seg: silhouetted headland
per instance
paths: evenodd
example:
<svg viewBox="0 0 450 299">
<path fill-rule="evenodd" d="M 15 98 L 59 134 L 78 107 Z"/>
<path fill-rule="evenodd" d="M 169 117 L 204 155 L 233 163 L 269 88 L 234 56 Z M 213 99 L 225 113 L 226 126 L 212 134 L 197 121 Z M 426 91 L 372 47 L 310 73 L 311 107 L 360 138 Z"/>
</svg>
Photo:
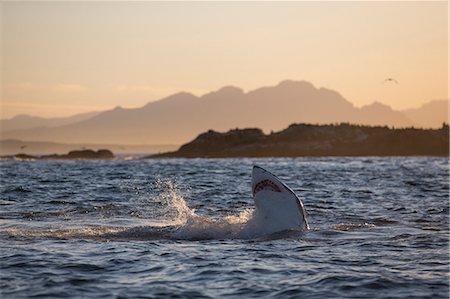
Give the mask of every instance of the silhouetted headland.
<svg viewBox="0 0 450 299">
<path fill-rule="evenodd" d="M 225 157 L 290 157 L 313 156 L 414 156 L 418 155 L 449 156 L 449 126 L 445 124 L 439 129 L 421 129 L 411 128 L 395 129 L 384 126 L 365 126 L 343 123 L 338 125 L 291 124 L 287 129 L 267 135 L 260 129 L 255 128 L 231 130 L 225 133 L 217 132 L 212 130 L 201 134 L 192 141 L 181 146 L 178 151 L 149 156 L 146 158 L 160 158 L 183 157 L 189 158 L 202 157 L 220 158 Z"/>
<path fill-rule="evenodd" d="M 28 160 L 59 160 L 57 159 L 66 160 L 73 160 L 96 159 L 111 159 L 115 158 L 114 154 L 109 150 L 105 149 L 101 149 L 97 151 L 88 149 L 84 150 L 77 150 L 71 151 L 67 154 L 60 155 L 56 154 L 38 156 L 30 155 L 22 153 L 10 156 L 4 156 L 1 158 L 5 159 Z"/>
</svg>

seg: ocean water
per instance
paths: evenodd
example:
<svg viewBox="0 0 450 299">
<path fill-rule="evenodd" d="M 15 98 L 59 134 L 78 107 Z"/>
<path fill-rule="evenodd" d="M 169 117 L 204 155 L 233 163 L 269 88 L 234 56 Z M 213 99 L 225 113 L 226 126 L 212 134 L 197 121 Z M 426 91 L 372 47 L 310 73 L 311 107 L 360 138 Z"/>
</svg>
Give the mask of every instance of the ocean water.
<svg viewBox="0 0 450 299">
<path fill-rule="evenodd" d="M 0 298 L 449 298 L 449 159 L 433 157 L 368 158 L 236 159 L 193 159 L 110 161 L 0 161 Z M 251 195 L 251 168 L 257 164 L 276 174 L 302 198 L 308 215 L 310 230 L 304 232 L 288 231 L 267 235 L 255 231 L 245 235 L 240 233 L 254 218 L 253 201 Z"/>
</svg>

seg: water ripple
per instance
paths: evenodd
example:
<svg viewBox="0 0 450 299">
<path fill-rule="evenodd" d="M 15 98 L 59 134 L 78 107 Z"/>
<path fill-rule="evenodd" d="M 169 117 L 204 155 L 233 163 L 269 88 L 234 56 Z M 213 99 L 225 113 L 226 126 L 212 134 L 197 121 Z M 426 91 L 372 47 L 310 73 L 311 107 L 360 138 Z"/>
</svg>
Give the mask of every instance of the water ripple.
<svg viewBox="0 0 450 299">
<path fill-rule="evenodd" d="M 40 161 L 33 162 L 1 161 L 0 192 L 0 294 L 3 298 L 320 298 L 448 298 L 449 240 L 449 162 L 447 158 L 421 157 L 389 157 L 383 158 L 360 158 L 186 159 L 135 161 Z M 295 231 L 282 232 L 268 236 L 241 237 L 238 230 L 252 217 L 253 205 L 250 189 L 250 170 L 255 163 L 274 172 L 304 199 L 311 229 L 303 234 Z"/>
</svg>

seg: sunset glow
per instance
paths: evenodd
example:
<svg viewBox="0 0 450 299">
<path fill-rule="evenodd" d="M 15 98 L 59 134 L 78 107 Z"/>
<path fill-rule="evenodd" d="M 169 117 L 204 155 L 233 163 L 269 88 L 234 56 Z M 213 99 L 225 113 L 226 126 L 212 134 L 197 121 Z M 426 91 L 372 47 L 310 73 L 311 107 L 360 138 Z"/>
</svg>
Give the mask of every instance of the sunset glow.
<svg viewBox="0 0 450 299">
<path fill-rule="evenodd" d="M 21 113 L 50 117 L 71 115 L 77 113 L 110 109 L 116 106 L 138 107 L 180 91 L 186 91 L 201 95 L 227 85 L 239 86 L 247 91 L 263 86 L 274 85 L 285 79 L 306 80 L 317 86 L 336 90 L 358 107 L 377 101 L 398 109 L 416 108 L 429 101 L 448 98 L 448 62 L 447 2 L 423 2 L 146 2 L 4 2 L 0 4 L 2 13 L 2 77 L 1 118 L 8 118 Z M 395 78 L 400 84 L 395 84 L 385 78 Z"/>
</svg>

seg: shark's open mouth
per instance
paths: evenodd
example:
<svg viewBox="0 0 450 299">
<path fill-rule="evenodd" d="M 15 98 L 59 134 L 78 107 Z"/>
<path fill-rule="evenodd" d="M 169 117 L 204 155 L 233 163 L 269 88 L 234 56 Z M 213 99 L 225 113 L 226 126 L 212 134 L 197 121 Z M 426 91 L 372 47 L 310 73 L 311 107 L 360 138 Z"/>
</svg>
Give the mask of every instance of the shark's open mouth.
<svg viewBox="0 0 450 299">
<path fill-rule="evenodd" d="M 275 192 L 282 192 L 280 188 L 275 183 L 268 179 L 266 179 L 261 181 L 256 184 L 254 189 L 253 190 L 253 195 L 255 195 L 260 191 L 265 190 L 269 190 Z"/>
</svg>

